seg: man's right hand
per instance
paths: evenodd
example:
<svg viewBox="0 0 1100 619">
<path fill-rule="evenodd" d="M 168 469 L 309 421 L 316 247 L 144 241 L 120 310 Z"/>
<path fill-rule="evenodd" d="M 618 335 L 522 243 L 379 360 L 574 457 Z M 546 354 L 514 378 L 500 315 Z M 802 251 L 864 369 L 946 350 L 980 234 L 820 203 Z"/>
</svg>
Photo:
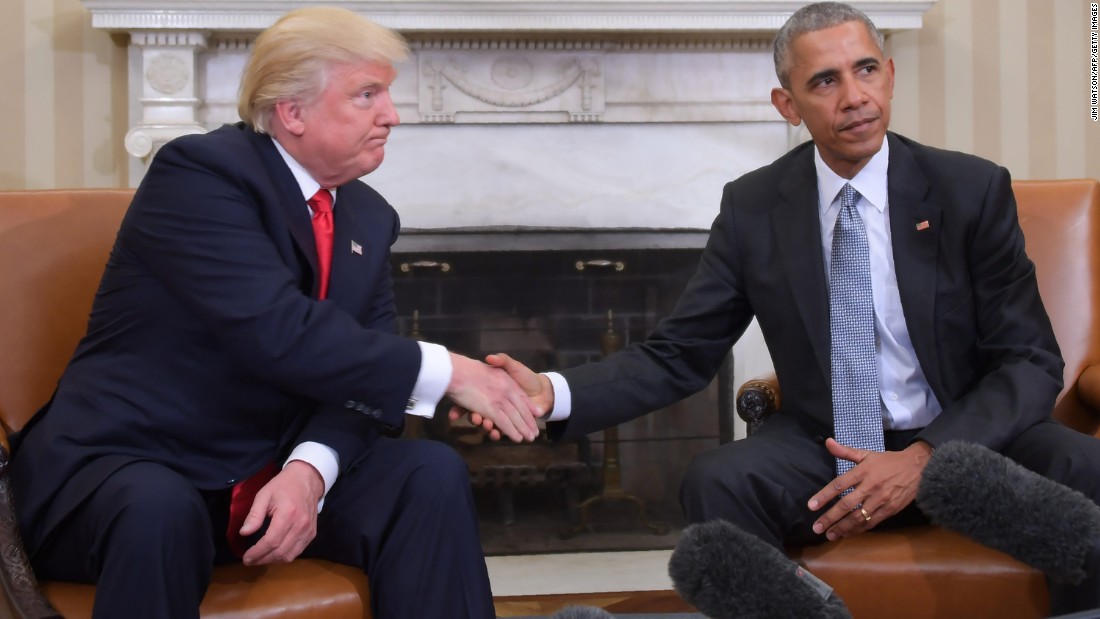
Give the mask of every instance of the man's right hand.
<svg viewBox="0 0 1100 619">
<path fill-rule="evenodd" d="M 503 369 L 527 395 L 533 403 L 544 415 L 553 410 L 554 400 L 554 393 L 552 385 L 548 377 L 533 372 L 523 364 L 502 353 L 487 356 L 486 361 L 491 366 Z M 488 430 L 492 430 L 492 421 L 475 410 L 470 410 L 470 421 L 475 425 L 479 425 Z"/>
<path fill-rule="evenodd" d="M 316 468 L 302 460 L 292 460 L 258 492 L 240 530 L 242 536 L 247 537 L 259 531 L 266 518 L 271 518 L 266 533 L 241 557 L 245 565 L 261 565 L 290 562 L 300 555 L 316 535 L 318 504 L 324 494 L 325 482 Z"/>
<path fill-rule="evenodd" d="M 532 441 L 540 434 L 536 419 L 549 409 L 538 407 L 505 369 L 494 367 L 452 352 L 452 378 L 446 393 L 458 408 L 476 412 L 477 417 L 471 414 L 471 421 L 491 432 L 497 431 L 517 442 L 527 440 Z"/>
</svg>

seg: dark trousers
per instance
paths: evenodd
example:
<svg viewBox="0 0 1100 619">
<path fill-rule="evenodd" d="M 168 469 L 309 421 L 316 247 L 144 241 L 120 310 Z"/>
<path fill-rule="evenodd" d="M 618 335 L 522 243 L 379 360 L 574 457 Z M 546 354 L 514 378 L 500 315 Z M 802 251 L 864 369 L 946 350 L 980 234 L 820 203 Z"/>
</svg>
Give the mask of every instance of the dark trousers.
<svg viewBox="0 0 1100 619">
<path fill-rule="evenodd" d="M 791 418 L 780 414 L 772 417 L 751 436 L 697 456 L 690 465 L 681 488 L 681 503 L 689 522 L 701 522 L 719 518 L 728 520 L 781 550 L 785 544 L 806 545 L 824 542 L 824 536 L 812 532 L 812 525 L 821 512 L 811 512 L 806 506 L 809 498 L 835 478 L 835 460 L 819 440 L 812 436 Z M 1100 441 L 1051 421 L 1038 424 L 1023 433 L 1001 452 L 1027 468 L 1079 491 L 1100 505 Z M 1051 613 L 1063 613 L 1100 607 L 1100 550 L 1093 553 L 1086 568 L 1090 575 L 1078 586 L 1051 585 Z M 928 522 L 915 505 L 911 506 L 875 528 L 880 528 Z M 915 432 L 888 432 L 886 438 L 887 450 L 901 450 L 908 444 Z"/>
<path fill-rule="evenodd" d="M 368 452 L 335 482 L 318 517 L 317 536 L 302 554 L 364 568 L 370 582 L 372 614 L 380 619 L 421 618 L 491 618 L 495 615 L 465 463 L 452 449 L 440 443 L 379 438 Z M 194 618 L 208 586 L 214 564 L 224 558 L 225 502 L 197 490 L 172 470 L 150 461 L 126 466 L 114 474 L 31 556 L 37 573 L 44 578 L 97 584 L 93 616 L 97 619 L 121 617 Z"/>
</svg>

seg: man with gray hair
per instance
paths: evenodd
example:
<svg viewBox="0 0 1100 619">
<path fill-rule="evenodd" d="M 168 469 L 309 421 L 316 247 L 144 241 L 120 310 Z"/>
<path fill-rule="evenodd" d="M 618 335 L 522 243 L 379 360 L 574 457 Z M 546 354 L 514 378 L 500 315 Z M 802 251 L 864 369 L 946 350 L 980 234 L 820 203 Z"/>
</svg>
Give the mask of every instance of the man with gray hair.
<svg viewBox="0 0 1100 619">
<path fill-rule="evenodd" d="M 431 416 L 444 395 L 463 406 L 488 412 L 495 429 L 518 441 L 537 437 L 536 409 L 505 372 L 432 345 L 397 336 L 388 252 L 400 229 L 396 211 L 359 178 L 380 166 L 389 132 L 400 121 L 388 91 L 407 46 L 398 35 L 345 9 L 311 8 L 292 11 L 259 36 L 244 72 L 239 107 L 242 123 L 171 141 L 154 158 L 125 216 L 93 306 L 88 328 L 53 397 L 13 442 L 17 444 L 11 473 L 21 531 L 35 568 L 44 578 L 96 583 L 94 617 L 195 618 L 217 562 L 240 561 L 252 566 L 315 556 L 364 569 L 370 581 L 372 614 L 383 619 L 495 617 L 466 467 L 459 455 L 440 442 L 395 439 L 407 414 Z"/>
<path fill-rule="evenodd" d="M 668 405 L 706 386 L 752 319 L 757 317 L 783 389 L 782 408 L 747 438 L 702 454 L 692 462 L 681 487 L 682 507 L 692 523 L 725 518 L 777 548 L 857 535 L 873 528 L 924 519 L 914 503 L 921 475 L 934 449 L 953 439 L 982 445 L 1100 501 L 1100 442 L 1051 420 L 1053 405 L 1062 387 L 1063 363 L 1026 254 L 1007 169 L 973 156 L 930 148 L 888 131 L 895 68 L 883 51 L 883 36 L 863 13 L 845 4 L 822 1 L 796 11 L 775 38 L 775 68 L 780 85 L 770 93 L 774 107 L 792 126 L 804 125 L 813 139 L 775 161 L 728 184 L 698 269 L 672 313 L 647 339 L 598 362 L 555 373 L 535 375 L 503 354 L 488 361 L 509 370 L 549 415 L 550 436 L 574 439 Z M 1052 589 L 1052 606 L 1057 613 L 1100 606 L 1096 557 L 1083 584 Z"/>
</svg>

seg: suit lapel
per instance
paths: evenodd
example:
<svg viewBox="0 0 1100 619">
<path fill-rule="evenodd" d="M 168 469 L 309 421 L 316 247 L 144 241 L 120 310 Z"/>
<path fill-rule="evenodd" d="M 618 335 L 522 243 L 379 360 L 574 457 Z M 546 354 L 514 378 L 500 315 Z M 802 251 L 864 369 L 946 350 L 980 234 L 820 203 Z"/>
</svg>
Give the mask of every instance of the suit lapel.
<svg viewBox="0 0 1100 619">
<path fill-rule="evenodd" d="M 260 155 L 261 159 L 271 178 L 280 207 L 284 213 L 291 236 L 308 263 L 314 275 L 314 284 L 312 295 L 316 296 L 318 283 L 316 275 L 318 271 L 317 253 L 312 224 L 307 206 L 304 201 L 301 189 L 287 165 L 275 147 L 271 137 L 246 129 Z"/>
<path fill-rule="evenodd" d="M 373 291 L 370 282 L 356 281 L 370 271 L 366 265 L 376 254 L 369 253 L 371 241 L 367 236 L 367 218 L 362 211 L 364 202 L 361 197 L 356 198 L 356 183 L 350 183 L 337 189 L 337 198 L 334 212 L 335 223 L 332 264 L 329 288 L 329 299 L 354 315 L 364 302 L 364 298 Z"/>
<path fill-rule="evenodd" d="M 934 333 L 933 314 L 936 293 L 939 239 L 942 231 L 942 208 L 927 200 L 929 185 L 916 163 L 909 148 L 892 134 L 887 134 L 890 141 L 890 158 L 888 170 L 888 187 L 891 239 L 900 298 L 910 339 L 925 375 L 931 381 L 938 380 L 938 366 L 934 338 L 929 336 Z"/>
<path fill-rule="evenodd" d="M 772 230 L 791 288 L 791 298 L 799 299 L 798 308 L 824 376 L 829 376 L 829 321 L 828 296 L 821 245 L 820 218 L 818 212 L 818 193 L 812 146 L 807 146 L 803 153 L 796 157 L 779 186 L 780 202 L 772 212 Z"/>
</svg>

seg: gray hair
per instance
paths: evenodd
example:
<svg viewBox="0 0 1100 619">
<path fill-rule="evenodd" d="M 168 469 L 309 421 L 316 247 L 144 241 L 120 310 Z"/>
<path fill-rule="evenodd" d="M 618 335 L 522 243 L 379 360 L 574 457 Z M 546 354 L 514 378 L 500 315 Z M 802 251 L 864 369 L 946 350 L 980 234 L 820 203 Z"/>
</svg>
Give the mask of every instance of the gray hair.
<svg viewBox="0 0 1100 619">
<path fill-rule="evenodd" d="M 773 56 L 776 74 L 783 88 L 790 88 L 789 77 L 792 62 L 790 49 L 795 39 L 804 34 L 830 28 L 854 21 L 862 22 L 878 46 L 880 52 L 883 52 L 884 37 L 871 20 L 862 12 L 846 4 L 835 2 L 820 2 L 804 6 L 793 14 L 779 30 L 773 43 Z"/>
</svg>

